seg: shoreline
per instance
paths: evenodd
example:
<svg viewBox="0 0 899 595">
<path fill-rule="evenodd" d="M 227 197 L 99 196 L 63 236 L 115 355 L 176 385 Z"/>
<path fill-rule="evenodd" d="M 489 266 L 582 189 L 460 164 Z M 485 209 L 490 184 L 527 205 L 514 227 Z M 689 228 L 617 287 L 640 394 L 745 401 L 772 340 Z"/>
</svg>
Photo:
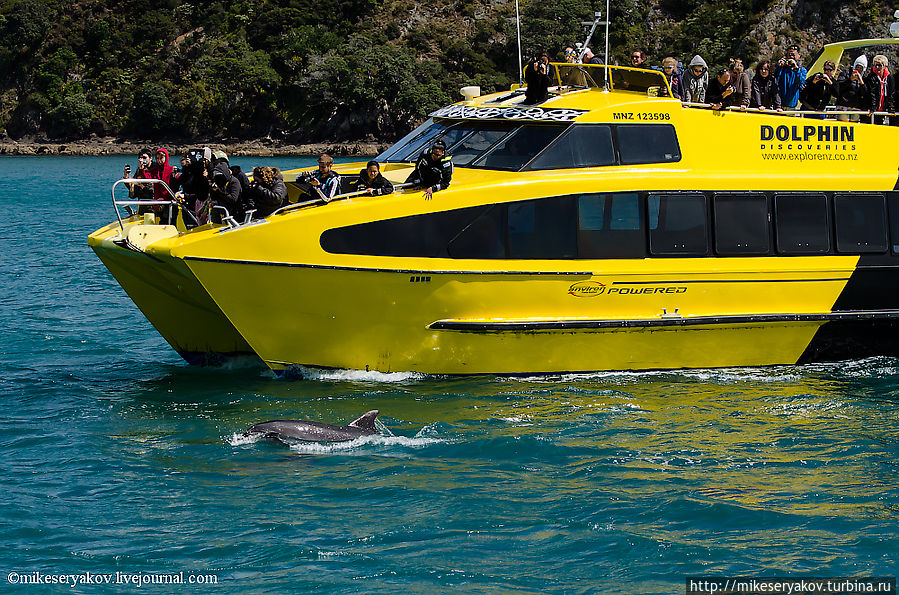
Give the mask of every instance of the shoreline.
<svg viewBox="0 0 899 595">
<path fill-rule="evenodd" d="M 0 156 L 20 156 L 37 155 L 64 156 L 135 155 L 143 148 L 165 147 L 171 155 L 185 155 L 189 149 L 208 146 L 214 150 L 222 150 L 230 156 L 249 157 L 313 156 L 326 152 L 336 157 L 356 156 L 367 157 L 379 154 L 393 143 L 364 141 L 354 142 L 327 142 L 304 144 L 293 144 L 267 139 L 244 141 L 229 139 L 163 142 L 153 141 L 116 139 L 112 137 L 70 141 L 51 141 L 44 139 L 21 139 L 17 141 L 7 138 L 0 138 Z"/>
</svg>

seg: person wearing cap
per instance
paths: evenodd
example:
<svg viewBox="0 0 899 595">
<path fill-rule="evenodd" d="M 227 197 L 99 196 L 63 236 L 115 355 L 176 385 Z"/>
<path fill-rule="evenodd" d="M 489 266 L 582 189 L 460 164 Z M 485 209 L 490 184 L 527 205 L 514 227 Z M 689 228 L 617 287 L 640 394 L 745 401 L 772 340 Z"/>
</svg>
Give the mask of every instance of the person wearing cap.
<svg viewBox="0 0 899 595">
<path fill-rule="evenodd" d="M 599 57 L 595 55 L 591 48 L 586 47 L 584 51 L 583 60 L 582 60 L 584 64 L 603 64 L 603 60 Z"/>
<path fill-rule="evenodd" d="M 211 166 L 212 152 L 207 146 L 201 149 L 192 149 L 181 159 L 182 171 L 172 187 L 173 191 L 179 192 L 179 195 L 199 219 L 209 195 L 210 185 L 210 180 L 207 174 L 207 168 Z"/>
<path fill-rule="evenodd" d="M 863 54 L 855 59 L 852 70 L 844 70 L 837 79 L 834 91 L 836 107 L 845 110 L 857 110 L 864 109 L 864 104 L 867 93 L 867 89 L 864 78 L 868 65 L 867 57 Z M 843 120 L 858 121 L 858 116 L 854 114 L 838 116 Z"/>
<path fill-rule="evenodd" d="M 799 103 L 799 95 L 805 84 L 808 74 L 806 68 L 801 65 L 799 47 L 794 45 L 788 48 L 786 57 L 780 59 L 775 73 L 781 97 L 781 104 L 784 109 L 796 110 Z"/>
<path fill-rule="evenodd" d="M 357 190 L 366 191 L 368 195 L 380 196 L 389 194 L 393 192 L 394 188 L 390 181 L 383 177 L 380 171 L 380 167 L 377 161 L 369 161 L 365 169 L 361 170 L 357 184 Z"/>
<path fill-rule="evenodd" d="M 435 141 L 430 149 L 422 153 L 416 163 L 415 168 L 406 180 L 406 184 L 412 184 L 414 188 L 422 189 L 426 200 L 432 199 L 434 192 L 447 188 L 450 184 L 453 172 L 453 165 L 450 156 L 446 154 L 446 145 L 442 140 Z"/>
</svg>

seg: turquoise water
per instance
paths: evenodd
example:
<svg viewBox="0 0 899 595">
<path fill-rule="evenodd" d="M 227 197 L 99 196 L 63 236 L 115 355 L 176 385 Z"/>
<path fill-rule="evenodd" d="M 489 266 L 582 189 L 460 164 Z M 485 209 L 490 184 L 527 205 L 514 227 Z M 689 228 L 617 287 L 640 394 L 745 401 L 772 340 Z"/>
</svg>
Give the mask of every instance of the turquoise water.
<svg viewBox="0 0 899 595">
<path fill-rule="evenodd" d="M 305 379 L 279 379 L 247 360 L 215 368 L 190 368 L 163 342 L 86 245 L 86 234 L 113 218 L 108 187 L 128 159 L 117 157 L 1 157 L 0 162 L 0 291 L 2 343 L 0 350 L 0 541 L 0 591 L 13 591 L 8 573 L 187 573 L 216 576 L 218 593 L 268 592 L 683 593 L 687 575 L 844 576 L 896 576 L 899 554 L 899 360 L 877 359 L 822 366 L 657 373 L 621 373 L 523 378 L 450 378 L 353 372 L 307 373 Z M 343 445 L 292 447 L 240 439 L 243 428 L 272 418 L 298 418 L 345 423 L 374 407 L 380 410 L 384 436 Z M 312 165 L 313 159 L 241 159 L 240 164 Z M 98 586 L 55 586 L 57 592 L 97 592 Z M 18 585 L 17 591 L 43 592 L 48 588 Z M 147 592 L 169 592 L 175 588 L 147 585 Z"/>
</svg>

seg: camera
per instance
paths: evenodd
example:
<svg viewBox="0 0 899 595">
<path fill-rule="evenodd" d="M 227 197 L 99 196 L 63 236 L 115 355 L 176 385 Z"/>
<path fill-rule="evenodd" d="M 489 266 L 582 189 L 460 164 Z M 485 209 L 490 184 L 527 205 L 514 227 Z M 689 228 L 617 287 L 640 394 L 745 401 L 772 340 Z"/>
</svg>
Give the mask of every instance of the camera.
<svg viewBox="0 0 899 595">
<path fill-rule="evenodd" d="M 312 171 L 307 171 L 300 173 L 297 179 L 299 181 L 307 181 L 313 178 L 317 172 L 314 170 L 310 170 Z"/>
<path fill-rule="evenodd" d="M 188 158 L 191 164 L 199 164 L 203 163 L 204 159 L 204 153 L 203 149 L 192 149 L 188 151 Z"/>
</svg>

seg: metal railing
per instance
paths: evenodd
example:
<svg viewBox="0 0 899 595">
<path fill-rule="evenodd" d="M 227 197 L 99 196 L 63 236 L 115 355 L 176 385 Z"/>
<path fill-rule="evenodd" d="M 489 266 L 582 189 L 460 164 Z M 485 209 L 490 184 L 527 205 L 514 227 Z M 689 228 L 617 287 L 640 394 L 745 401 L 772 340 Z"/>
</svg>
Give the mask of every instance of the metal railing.
<svg viewBox="0 0 899 595">
<path fill-rule="evenodd" d="M 326 204 L 332 202 L 366 194 L 369 189 L 364 189 L 336 195 L 330 198 L 323 195 L 306 201 L 289 204 L 281 207 L 273 212 L 270 216 L 287 212 L 308 206 L 312 206 L 318 204 Z M 395 190 L 405 189 L 414 186 L 410 183 L 403 183 L 393 185 Z"/>
<path fill-rule="evenodd" d="M 779 110 L 772 108 L 753 108 L 737 106 L 717 106 L 713 104 L 690 102 L 682 102 L 683 106 L 692 108 L 743 113 L 756 113 L 770 115 L 776 115 L 792 117 L 799 117 L 814 116 L 810 119 L 835 119 L 831 116 L 844 115 L 858 117 L 889 116 L 893 118 L 899 118 L 899 113 L 879 111 L 872 112 L 848 108 L 839 109 L 835 106 L 826 106 L 823 111 L 805 110 L 797 110 L 789 108 Z"/>
<path fill-rule="evenodd" d="M 124 206 L 129 207 L 133 205 L 140 206 L 145 206 L 168 205 L 168 212 L 169 220 L 172 220 L 173 209 L 179 205 L 177 198 L 167 183 L 159 179 L 135 178 L 124 178 L 116 181 L 112 186 L 111 193 L 114 209 L 122 232 L 124 233 L 124 226 L 119 207 Z M 158 184 L 162 184 L 167 193 L 173 198 L 170 200 L 136 200 L 132 199 L 126 200 L 117 200 L 115 196 L 116 187 L 120 184 L 126 184 L 131 191 L 130 184 Z"/>
</svg>

